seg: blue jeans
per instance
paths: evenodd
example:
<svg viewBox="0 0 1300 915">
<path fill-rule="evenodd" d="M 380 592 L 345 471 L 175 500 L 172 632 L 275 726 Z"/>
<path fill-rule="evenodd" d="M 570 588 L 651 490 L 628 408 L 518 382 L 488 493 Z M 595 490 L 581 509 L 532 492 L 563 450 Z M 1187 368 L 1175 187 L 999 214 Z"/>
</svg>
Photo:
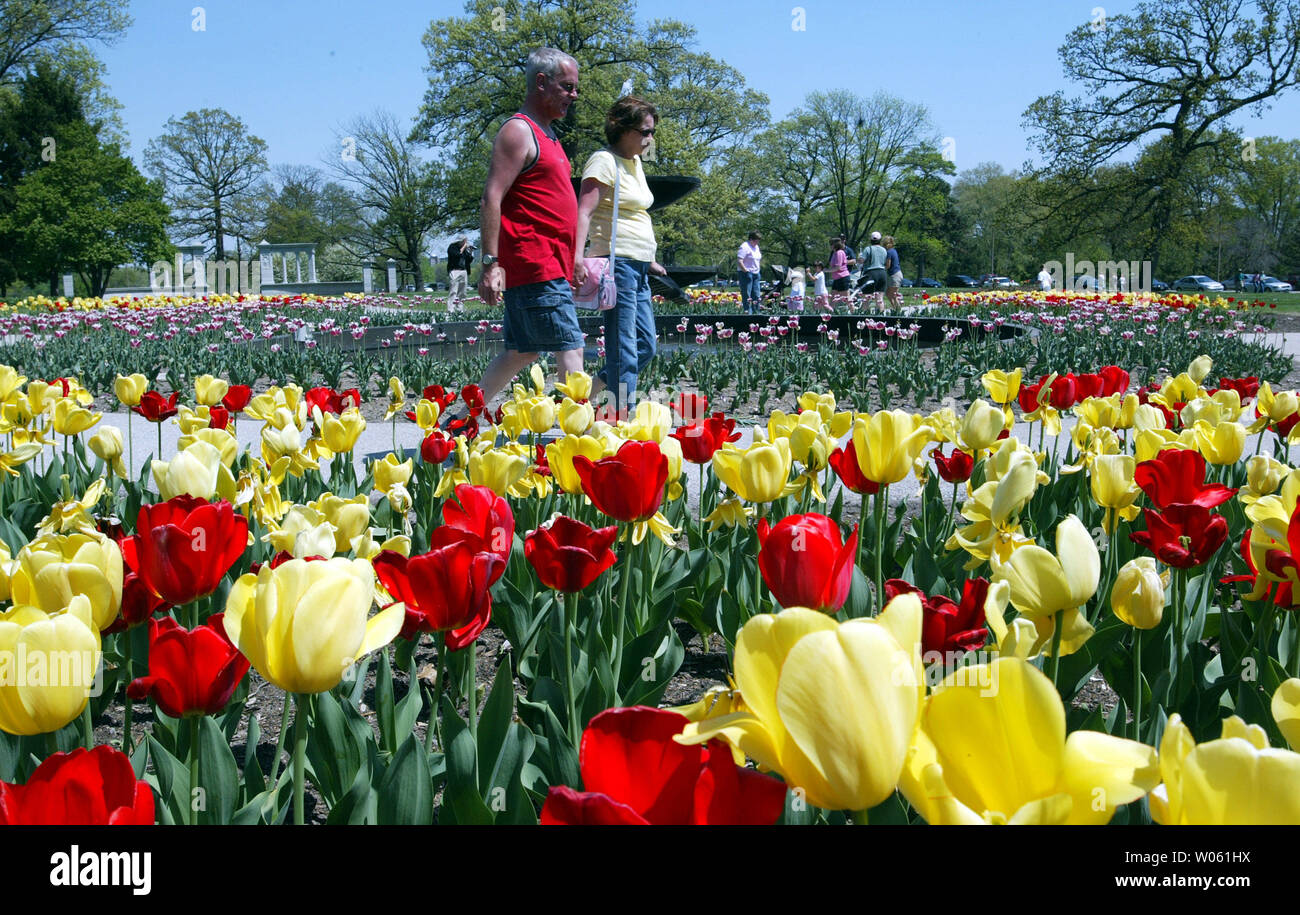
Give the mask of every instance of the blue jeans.
<svg viewBox="0 0 1300 915">
<path fill-rule="evenodd" d="M 632 408 L 635 404 L 639 373 L 647 366 L 656 353 L 656 335 L 648 275 L 649 262 L 615 258 L 615 280 L 617 288 L 617 305 L 604 313 L 606 364 L 599 374 L 615 398 L 616 408 Z"/>
<path fill-rule="evenodd" d="M 753 272 L 739 271 L 740 290 L 742 298 L 742 306 L 745 313 L 752 314 L 758 311 L 761 299 L 761 281 L 759 272 Z"/>
</svg>

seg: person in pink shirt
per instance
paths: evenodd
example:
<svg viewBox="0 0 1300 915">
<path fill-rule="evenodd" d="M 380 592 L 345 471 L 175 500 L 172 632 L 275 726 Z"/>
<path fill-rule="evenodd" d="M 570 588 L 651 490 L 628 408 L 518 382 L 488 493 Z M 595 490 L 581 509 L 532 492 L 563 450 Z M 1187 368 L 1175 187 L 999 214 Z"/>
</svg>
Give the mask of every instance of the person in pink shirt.
<svg viewBox="0 0 1300 915">
<path fill-rule="evenodd" d="M 759 311 L 761 300 L 761 289 L 760 272 L 762 255 L 759 244 L 761 237 L 759 231 L 750 232 L 747 242 L 741 245 L 737 252 L 738 266 L 738 276 L 744 313 L 753 314 Z"/>
<path fill-rule="evenodd" d="M 834 302 L 839 303 L 847 300 L 849 287 L 849 271 L 844 244 L 838 237 L 832 240 L 832 252 L 829 267 L 832 282 L 831 286 Z"/>
</svg>

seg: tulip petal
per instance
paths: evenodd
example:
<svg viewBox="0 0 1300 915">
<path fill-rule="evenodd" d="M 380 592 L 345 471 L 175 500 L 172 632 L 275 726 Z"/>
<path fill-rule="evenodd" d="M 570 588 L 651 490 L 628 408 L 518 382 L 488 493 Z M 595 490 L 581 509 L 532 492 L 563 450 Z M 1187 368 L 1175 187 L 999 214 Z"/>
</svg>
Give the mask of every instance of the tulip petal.
<svg viewBox="0 0 1300 915">
<path fill-rule="evenodd" d="M 1154 748 L 1138 742 L 1098 732 L 1082 730 L 1071 733 L 1067 739 L 1064 752 L 1065 784 L 1074 801 L 1070 824 L 1101 825 L 1108 822 L 1117 807 L 1139 800 L 1160 782 L 1158 755 Z"/>
<path fill-rule="evenodd" d="M 1300 678 L 1290 678 L 1282 683 L 1274 693 L 1271 702 L 1271 712 L 1278 727 L 1292 750 L 1300 752 Z"/>
</svg>

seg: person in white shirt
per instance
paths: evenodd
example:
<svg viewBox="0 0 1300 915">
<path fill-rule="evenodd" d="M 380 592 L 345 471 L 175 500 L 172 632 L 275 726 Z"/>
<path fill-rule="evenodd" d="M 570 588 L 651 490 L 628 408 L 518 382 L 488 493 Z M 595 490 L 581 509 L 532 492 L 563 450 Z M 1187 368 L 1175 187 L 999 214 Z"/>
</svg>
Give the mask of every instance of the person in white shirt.
<svg viewBox="0 0 1300 915">
<path fill-rule="evenodd" d="M 832 309 L 829 301 L 823 262 L 817 261 L 813 266 L 811 275 L 814 282 L 814 297 L 816 306 L 823 312 L 830 313 Z"/>
<path fill-rule="evenodd" d="M 754 231 L 749 234 L 748 240 L 739 247 L 737 255 L 739 267 L 739 279 L 743 311 L 748 314 L 754 314 L 759 310 L 761 298 L 761 289 L 760 274 L 761 266 L 760 233 Z"/>
<path fill-rule="evenodd" d="M 1040 286 L 1041 291 L 1047 292 L 1052 290 L 1052 278 L 1050 273 L 1045 264 L 1037 276 L 1037 280 Z"/>
<path fill-rule="evenodd" d="M 802 312 L 804 308 L 805 282 L 804 272 L 801 268 L 791 267 L 787 274 L 791 287 L 791 291 L 788 302 L 788 310 L 795 312 Z"/>
</svg>

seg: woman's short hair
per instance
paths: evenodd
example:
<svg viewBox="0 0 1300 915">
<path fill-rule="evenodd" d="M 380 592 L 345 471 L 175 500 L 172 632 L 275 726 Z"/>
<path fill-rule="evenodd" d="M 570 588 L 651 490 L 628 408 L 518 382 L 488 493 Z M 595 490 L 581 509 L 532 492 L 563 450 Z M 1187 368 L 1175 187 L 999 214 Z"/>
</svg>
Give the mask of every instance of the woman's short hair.
<svg viewBox="0 0 1300 915">
<path fill-rule="evenodd" d="M 636 96 L 625 96 L 616 101 L 607 114 L 604 127 L 605 136 L 608 144 L 615 145 L 628 130 L 641 130 L 644 119 L 648 114 L 657 126 L 658 116 L 655 106 Z"/>
<path fill-rule="evenodd" d="M 832 250 L 843 250 L 845 247 L 845 242 L 838 236 L 831 239 Z"/>
<path fill-rule="evenodd" d="M 894 237 L 889 235 L 883 236 L 882 242 L 883 246 L 887 248 L 892 248 L 896 246 L 896 243 Z"/>
</svg>

